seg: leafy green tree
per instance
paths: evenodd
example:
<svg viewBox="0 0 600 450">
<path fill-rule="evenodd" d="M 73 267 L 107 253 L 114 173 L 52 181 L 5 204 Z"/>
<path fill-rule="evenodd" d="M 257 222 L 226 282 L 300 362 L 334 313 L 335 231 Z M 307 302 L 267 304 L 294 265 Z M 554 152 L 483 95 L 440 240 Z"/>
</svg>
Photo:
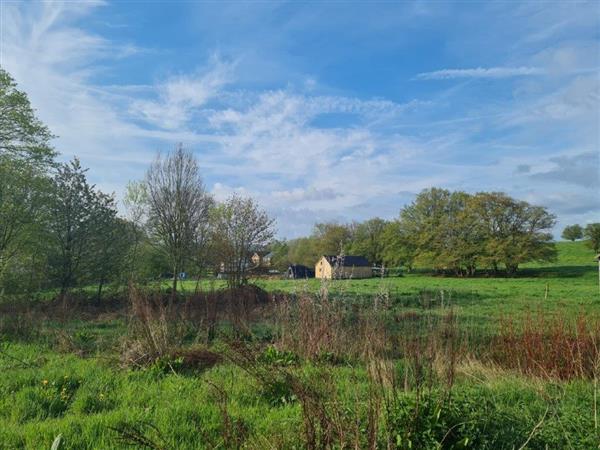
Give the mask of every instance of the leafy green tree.
<svg viewBox="0 0 600 450">
<path fill-rule="evenodd" d="M 126 221 L 118 217 L 113 198 L 101 193 L 97 193 L 96 199 L 91 218 L 91 225 L 92 230 L 87 253 L 90 257 L 86 259 L 86 269 L 85 278 L 97 285 L 97 292 L 96 297 L 97 301 L 101 300 L 103 288 L 109 282 L 123 281 L 126 259 L 131 245 L 135 242 L 135 238 L 132 234 L 132 228 Z"/>
<path fill-rule="evenodd" d="M 382 234 L 381 240 L 383 244 L 382 255 L 382 260 L 385 265 L 389 267 L 404 267 L 410 272 L 413 268 L 417 250 L 415 241 L 403 227 L 403 223 L 398 220 L 387 223 Z"/>
<path fill-rule="evenodd" d="M 503 193 L 477 193 L 473 200 L 473 207 L 481 223 L 484 246 L 482 253 L 482 259 L 496 272 L 502 263 L 508 274 L 512 275 L 516 273 L 519 265 L 531 261 L 553 261 L 556 257 L 556 249 L 550 231 L 556 222 L 555 216 L 548 212 L 545 208 L 531 205 L 524 201 L 519 201 L 512 198 Z"/>
<path fill-rule="evenodd" d="M 291 262 L 289 258 L 289 246 L 286 240 L 274 240 L 269 246 L 270 251 L 272 252 L 271 265 L 276 269 L 282 271 L 286 269 Z"/>
<path fill-rule="evenodd" d="M 15 82 L 7 72 L 0 68 L 0 157 L 23 160 L 44 166 L 51 163 L 56 153 L 49 144 L 52 135 L 46 126 L 35 116 L 35 112 L 31 106 L 27 96 L 24 92 L 18 90 Z"/>
<path fill-rule="evenodd" d="M 348 245 L 348 254 L 365 256 L 369 262 L 380 265 L 383 261 L 384 246 L 383 233 L 388 223 L 384 220 L 377 217 L 355 225 L 353 228 L 352 239 Z"/>
<path fill-rule="evenodd" d="M 0 283 L 5 272 L 14 258 L 27 242 L 27 235 L 26 230 L 33 225 L 36 216 L 39 209 L 35 207 L 40 203 L 35 199 L 39 193 L 34 182 L 35 172 L 31 166 L 21 161 L 7 158 L 0 158 Z"/>
<path fill-rule="evenodd" d="M 449 270 L 458 275 L 474 275 L 477 267 L 492 267 L 496 272 L 501 263 L 511 275 L 516 272 L 520 264 L 530 261 L 547 261 L 555 259 L 556 253 L 550 232 L 555 223 L 555 217 L 544 208 L 531 205 L 526 202 L 518 201 L 502 193 L 480 193 L 473 196 L 463 192 L 451 192 L 447 190 L 433 188 L 421 192 L 412 204 L 403 209 L 401 213 L 401 227 L 406 236 L 415 246 L 415 262 L 445 271 Z"/>
<path fill-rule="evenodd" d="M 421 192 L 413 203 L 404 208 L 401 212 L 401 218 L 402 228 L 406 238 L 411 240 L 415 247 L 415 262 L 440 270 L 450 270 L 459 275 L 474 274 L 480 247 L 475 218 L 470 209 L 470 196 L 463 192 L 451 192 L 444 189 L 432 188 Z"/>
<path fill-rule="evenodd" d="M 304 238 L 299 238 L 288 241 L 288 259 L 291 264 L 299 264 L 314 268 L 317 261 L 322 254 L 320 254 L 319 243 L 316 237 L 302 237 Z"/>
<path fill-rule="evenodd" d="M 584 238 L 583 237 L 583 229 L 580 225 L 576 224 L 568 226 L 566 226 L 563 231 L 562 234 L 562 238 L 566 240 L 573 241 Z"/>
<path fill-rule="evenodd" d="M 339 255 L 350 243 L 352 239 L 352 231 L 349 226 L 333 222 L 328 223 L 317 223 L 314 228 L 312 235 L 315 239 L 317 243 L 317 248 L 319 256 L 324 255 Z"/>
<path fill-rule="evenodd" d="M 411 204 L 402 209 L 400 216 L 402 226 L 405 231 L 406 235 L 412 239 L 416 248 L 416 255 L 415 262 L 424 265 L 443 268 L 443 264 L 440 264 L 438 257 L 444 246 L 444 241 L 440 231 L 444 223 L 450 192 L 443 189 L 434 188 L 420 192 Z"/>
<path fill-rule="evenodd" d="M 600 252 L 600 223 L 591 223 L 587 224 L 584 230 L 584 235 L 587 240 L 588 238 L 588 246 L 597 253 Z"/>
<path fill-rule="evenodd" d="M 93 242 L 103 223 L 109 218 L 115 218 L 116 210 L 113 198 L 95 190 L 94 186 L 90 185 L 86 178 L 86 169 L 81 168 L 80 161 L 76 158 L 70 162 L 58 166 L 57 172 L 52 181 L 52 189 L 47 202 L 47 227 L 53 247 L 51 258 L 51 269 L 60 289 L 60 298 L 64 298 L 70 288 L 76 285 L 78 279 L 84 279 L 88 274 L 94 251 Z M 103 245 L 111 245 L 108 241 Z"/>
<path fill-rule="evenodd" d="M 47 128 L 37 119 L 25 93 L 18 90 L 15 82 L 6 71 L 0 68 L 0 295 L 5 289 L 4 277 L 9 267 L 15 276 L 18 271 L 22 279 L 24 267 L 39 268 L 33 247 L 42 240 L 34 231 L 38 229 L 43 209 L 41 203 L 43 193 L 47 191 L 48 180 L 47 171 L 55 154 L 49 143 L 52 136 Z M 35 264 L 26 263 L 24 259 L 31 259 Z"/>
</svg>

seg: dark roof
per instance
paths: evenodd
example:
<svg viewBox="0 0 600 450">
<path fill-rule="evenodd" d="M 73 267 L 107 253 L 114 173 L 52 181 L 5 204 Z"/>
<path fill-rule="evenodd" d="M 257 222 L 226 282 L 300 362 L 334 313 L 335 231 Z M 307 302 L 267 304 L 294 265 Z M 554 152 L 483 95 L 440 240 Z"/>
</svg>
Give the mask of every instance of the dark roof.
<svg viewBox="0 0 600 450">
<path fill-rule="evenodd" d="M 289 264 L 288 270 L 307 270 L 312 271 L 313 269 L 309 267 L 299 264 L 291 264 L 290 266 Z"/>
<path fill-rule="evenodd" d="M 306 266 L 298 264 L 293 264 L 288 267 L 288 277 L 295 278 L 310 278 L 314 277 L 314 270 Z"/>
<path fill-rule="evenodd" d="M 340 256 L 326 255 L 324 256 L 327 260 L 332 266 L 336 265 L 346 267 L 366 267 L 370 266 L 368 260 L 363 256 L 354 256 L 350 255 Z"/>
</svg>

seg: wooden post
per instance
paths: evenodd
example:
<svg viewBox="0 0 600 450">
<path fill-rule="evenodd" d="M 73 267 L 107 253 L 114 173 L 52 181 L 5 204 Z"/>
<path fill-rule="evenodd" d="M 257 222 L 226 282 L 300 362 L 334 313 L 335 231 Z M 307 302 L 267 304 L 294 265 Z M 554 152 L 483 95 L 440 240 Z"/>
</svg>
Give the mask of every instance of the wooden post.
<svg viewBox="0 0 600 450">
<path fill-rule="evenodd" d="M 599 262 L 598 263 L 598 281 L 599 295 L 600 293 L 600 254 L 599 254 L 595 257 L 595 261 Z"/>
</svg>

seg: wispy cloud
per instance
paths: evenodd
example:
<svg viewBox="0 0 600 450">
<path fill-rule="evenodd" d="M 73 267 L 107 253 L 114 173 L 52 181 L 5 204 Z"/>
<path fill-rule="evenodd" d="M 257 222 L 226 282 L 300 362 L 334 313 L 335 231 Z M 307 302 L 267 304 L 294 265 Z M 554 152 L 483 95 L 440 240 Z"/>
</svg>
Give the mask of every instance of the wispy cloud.
<svg viewBox="0 0 600 450">
<path fill-rule="evenodd" d="M 597 66 L 597 42 L 591 39 L 539 46 L 540 38 L 518 44 L 526 47 L 506 66 L 450 69 L 419 73 L 417 80 L 462 79 L 450 89 L 441 89 L 442 83 L 415 83 L 409 80 L 413 69 L 394 76 L 391 90 L 377 64 L 387 69 L 388 59 L 373 62 L 374 77 L 345 65 L 336 72 L 320 73 L 315 59 L 308 69 L 296 67 L 287 44 L 304 53 L 302 37 L 319 17 L 311 7 L 308 22 L 301 22 L 302 36 L 291 26 L 275 29 L 261 14 L 245 17 L 247 29 L 263 31 L 257 42 L 248 30 L 239 48 L 263 48 L 262 44 L 274 42 L 262 53 L 227 52 L 219 44 L 224 41 L 230 49 L 236 44 L 235 27 L 226 29 L 232 18 L 223 16 L 217 27 L 232 36 L 204 44 L 196 60 L 179 63 L 176 57 L 164 64 L 161 58 L 178 53 L 166 34 L 158 41 L 166 48 L 148 49 L 86 27 L 102 3 L 22 3 L 4 4 L 2 62 L 28 94 L 42 119 L 60 137 L 55 143 L 66 159 L 76 153 L 90 169 L 90 177 L 104 190 L 121 192 L 128 179 L 140 178 L 155 153 L 181 141 L 196 153 L 208 185 L 219 200 L 234 191 L 256 197 L 278 220 L 279 234 L 290 237 L 308 232 L 315 220 L 360 220 L 370 216 L 396 217 L 400 208 L 423 188 L 438 186 L 468 190 L 503 190 L 515 196 L 547 205 L 570 221 L 585 221 L 597 214 L 597 168 L 599 81 L 581 70 Z M 387 26 L 367 33 L 396 33 L 395 18 Z M 473 78 L 498 80 L 491 91 L 485 83 L 468 83 Z M 358 27 L 365 19 L 348 11 L 349 19 Z M 526 15 L 527 33 L 540 29 Z M 330 60 L 325 71 L 352 56 Z M 163 65 L 158 69 L 146 72 L 147 64 Z M 470 66 L 455 57 L 455 67 Z M 330 23 L 322 26 L 330 41 Z M 333 48 L 318 48 L 319 57 Z M 285 67 L 285 71 L 266 70 L 271 67 Z M 268 8 L 264 14 L 273 14 L 278 8 Z"/>
<path fill-rule="evenodd" d="M 480 67 L 475 68 L 457 69 L 445 69 L 429 72 L 420 73 L 416 77 L 417 79 L 430 80 L 452 79 L 459 78 L 492 78 L 496 79 L 503 78 L 523 76 L 542 75 L 546 73 L 544 69 L 537 67 L 492 67 L 488 68 Z"/>
<path fill-rule="evenodd" d="M 161 128 L 170 129 L 182 128 L 192 117 L 192 112 L 196 109 L 204 106 L 206 102 L 217 95 L 225 85 L 233 80 L 233 71 L 235 64 L 222 61 L 218 55 L 213 55 L 208 64 L 208 69 L 191 75 L 182 75 L 174 76 L 159 84 L 155 88 L 157 98 L 150 100 L 135 100 L 131 105 L 131 112 L 146 121 Z"/>
</svg>

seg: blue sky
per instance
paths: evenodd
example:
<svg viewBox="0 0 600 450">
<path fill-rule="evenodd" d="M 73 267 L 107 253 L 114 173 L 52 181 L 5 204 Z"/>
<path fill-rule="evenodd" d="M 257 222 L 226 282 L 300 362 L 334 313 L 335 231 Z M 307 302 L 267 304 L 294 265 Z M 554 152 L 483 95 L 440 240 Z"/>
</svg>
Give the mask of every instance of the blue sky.
<svg viewBox="0 0 600 450">
<path fill-rule="evenodd" d="M 65 160 L 77 154 L 90 169 L 90 178 L 102 189 L 121 197 L 128 180 L 140 179 L 155 154 L 181 142 L 196 153 L 208 188 L 221 200 L 234 191 L 255 197 L 277 220 L 279 237 L 293 237 L 308 233 L 316 220 L 358 221 L 375 216 L 391 218 L 422 189 L 433 186 L 470 191 L 499 190 L 548 208 L 559 217 L 558 232 L 565 224 L 600 221 L 600 7 L 598 2 L 340 2 L 143 2 L 14 2 L 1 0 L 0 62 L 26 91 L 38 113 L 58 137 L 54 142 Z"/>
</svg>

